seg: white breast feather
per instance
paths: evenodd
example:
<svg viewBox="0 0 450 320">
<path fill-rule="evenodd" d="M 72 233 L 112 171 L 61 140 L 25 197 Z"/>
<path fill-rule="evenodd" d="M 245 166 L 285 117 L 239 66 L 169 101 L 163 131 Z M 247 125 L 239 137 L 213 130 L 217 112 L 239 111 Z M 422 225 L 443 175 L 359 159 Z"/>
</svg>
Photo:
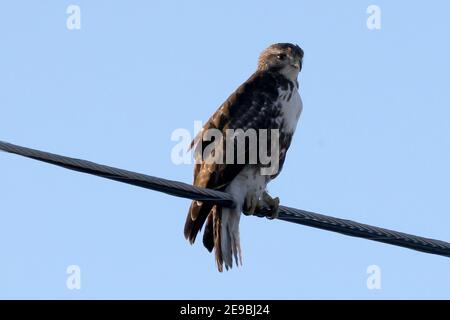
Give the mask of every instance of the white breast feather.
<svg viewBox="0 0 450 320">
<path fill-rule="evenodd" d="M 280 90 L 280 94 L 279 96 L 281 100 L 281 114 L 283 118 L 284 122 L 283 129 L 288 133 L 294 134 L 300 115 L 302 111 L 303 107 L 302 101 L 298 91 L 294 89 L 294 92 L 289 100 L 285 100 L 284 97 L 289 95 L 291 91 L 285 90 Z"/>
</svg>

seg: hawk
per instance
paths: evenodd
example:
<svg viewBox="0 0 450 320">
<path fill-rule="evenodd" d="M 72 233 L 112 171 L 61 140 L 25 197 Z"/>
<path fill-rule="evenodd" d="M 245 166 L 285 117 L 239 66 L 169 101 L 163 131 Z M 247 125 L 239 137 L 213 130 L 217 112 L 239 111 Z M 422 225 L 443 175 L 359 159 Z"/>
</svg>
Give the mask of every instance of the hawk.
<svg viewBox="0 0 450 320">
<path fill-rule="evenodd" d="M 270 197 L 266 189 L 267 184 L 278 175 L 281 170 L 302 110 L 302 102 L 298 90 L 299 86 L 297 78 L 302 68 L 303 50 L 297 45 L 286 43 L 278 43 L 270 46 L 260 54 L 256 72 L 231 95 L 207 121 L 200 132 L 192 142 L 190 147 L 203 152 L 213 141 L 207 135 L 208 130 L 218 130 L 224 134 L 230 129 L 278 130 L 278 141 L 267 139 L 269 144 L 278 143 L 278 171 L 271 174 L 262 174 L 260 170 L 264 167 L 259 156 L 256 163 L 249 162 L 247 157 L 252 147 L 250 142 L 244 146 L 244 150 L 236 150 L 246 155 L 245 162 L 232 161 L 232 163 L 207 161 L 203 158 L 194 165 L 194 185 L 229 192 L 233 197 L 236 205 L 231 208 L 223 207 L 209 202 L 193 201 L 190 207 L 183 234 L 192 245 L 195 241 L 197 235 L 204 225 L 203 244 L 211 253 L 214 249 L 216 263 L 219 271 L 223 272 L 223 265 L 227 270 L 233 267 L 233 259 L 237 265 L 242 264 L 239 227 L 241 213 L 253 214 L 259 208 L 269 208 L 269 217 L 276 218 L 278 213 L 279 199 Z M 233 160 L 240 154 L 235 154 Z"/>
</svg>

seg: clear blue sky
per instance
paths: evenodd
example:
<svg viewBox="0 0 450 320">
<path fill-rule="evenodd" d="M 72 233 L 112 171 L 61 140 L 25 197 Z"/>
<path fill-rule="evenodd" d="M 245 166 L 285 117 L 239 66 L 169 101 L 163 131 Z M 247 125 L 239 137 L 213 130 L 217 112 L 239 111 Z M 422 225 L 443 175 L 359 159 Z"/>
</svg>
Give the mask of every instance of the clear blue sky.
<svg viewBox="0 0 450 320">
<path fill-rule="evenodd" d="M 192 129 L 195 120 L 205 120 L 232 91 L 254 71 L 258 53 L 272 42 L 291 42 L 300 44 L 305 52 L 304 68 L 300 79 L 304 111 L 282 175 L 268 187 L 272 194 L 279 195 L 283 204 L 407 232 L 450 241 L 450 213 L 450 47 L 448 43 L 450 4 L 446 1 L 345 1 L 287 1 L 276 4 L 269 1 L 11 1 L 3 3 L 0 13 L 0 107 L 1 113 L 0 140 L 191 183 L 193 166 L 172 164 L 170 135 L 176 128 Z M 245 266 L 219 275 L 213 258 L 199 243 L 190 247 L 181 235 L 189 201 L 77 173 L 0 152 L 0 298 L 226 298 L 344 298 L 450 298 L 450 259 L 282 222 L 245 217 L 240 221 Z M 81 6 L 81 30 L 66 29 L 66 7 L 72 3 Z M 81 291 L 66 288 L 66 267 L 75 264 L 81 267 Z M 366 8 L 373 3 L 381 8 L 381 30 L 368 30 Z M 366 285 L 368 265 L 381 267 L 381 290 L 369 290 Z"/>
</svg>

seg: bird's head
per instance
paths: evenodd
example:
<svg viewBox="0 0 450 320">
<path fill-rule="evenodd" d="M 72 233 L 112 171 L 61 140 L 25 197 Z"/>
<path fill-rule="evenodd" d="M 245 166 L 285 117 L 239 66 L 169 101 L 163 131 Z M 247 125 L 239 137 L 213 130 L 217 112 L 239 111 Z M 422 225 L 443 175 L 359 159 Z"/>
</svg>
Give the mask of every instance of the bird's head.
<svg viewBox="0 0 450 320">
<path fill-rule="evenodd" d="M 261 53 L 258 60 L 258 70 L 263 71 L 273 71 L 281 73 L 292 80 L 296 79 L 298 75 L 302 68 L 302 62 L 304 53 L 302 49 L 297 45 L 289 43 L 278 43 L 270 46 Z"/>
</svg>

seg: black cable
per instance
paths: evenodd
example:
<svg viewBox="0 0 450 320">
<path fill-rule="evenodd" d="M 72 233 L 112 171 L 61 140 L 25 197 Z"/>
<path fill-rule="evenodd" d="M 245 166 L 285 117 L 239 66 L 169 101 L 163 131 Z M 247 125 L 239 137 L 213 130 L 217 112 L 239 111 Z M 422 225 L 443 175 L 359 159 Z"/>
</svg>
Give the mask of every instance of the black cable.
<svg viewBox="0 0 450 320">
<path fill-rule="evenodd" d="M 233 206 L 233 197 L 227 193 L 210 189 L 200 188 L 184 183 L 160 178 L 99 164 L 84 160 L 71 158 L 24 147 L 0 141 L 0 150 L 41 161 L 69 169 L 149 189 L 184 198 L 203 201 L 209 201 L 226 206 Z M 350 220 L 341 219 L 285 206 L 280 206 L 278 219 L 356 237 L 367 239 L 438 255 L 450 257 L 450 243 L 438 240 L 430 239 L 355 222 Z M 263 217 L 267 215 L 263 212 L 256 212 L 256 216 Z"/>
</svg>

